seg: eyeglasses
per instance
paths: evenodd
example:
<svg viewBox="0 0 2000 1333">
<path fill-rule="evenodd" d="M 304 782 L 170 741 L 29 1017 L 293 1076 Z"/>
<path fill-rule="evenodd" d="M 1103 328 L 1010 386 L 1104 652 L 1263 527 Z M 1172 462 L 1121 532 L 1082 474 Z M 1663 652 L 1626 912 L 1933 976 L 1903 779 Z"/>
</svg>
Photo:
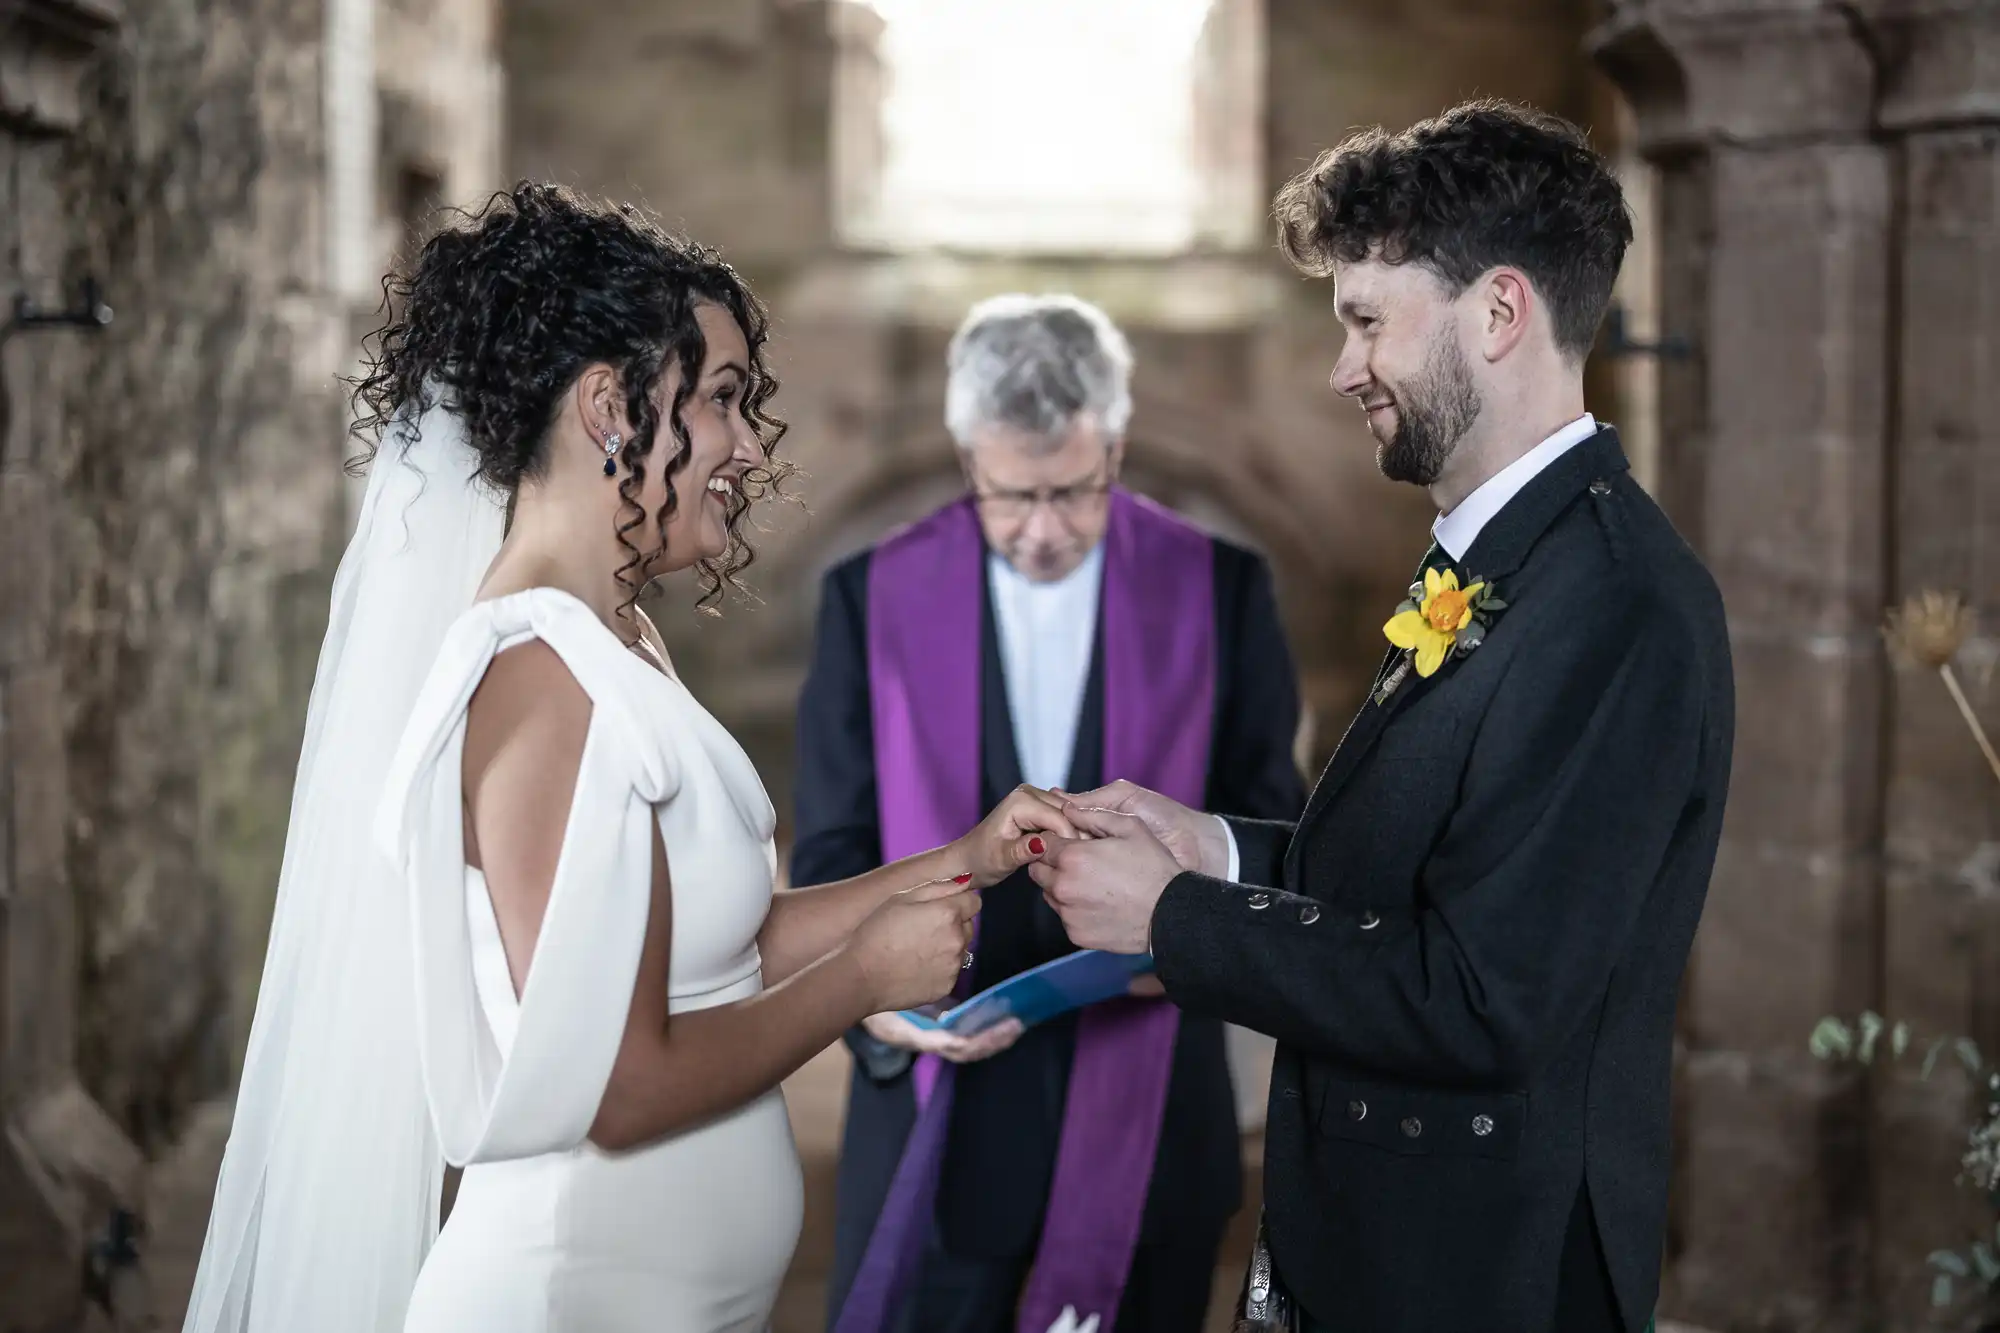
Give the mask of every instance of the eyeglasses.
<svg viewBox="0 0 2000 1333">
<path fill-rule="evenodd" d="M 991 520 L 1002 523 L 1024 522 L 1038 505 L 1046 504 L 1061 521 L 1070 524 L 1086 516 L 1091 508 L 1107 494 L 1113 483 L 1109 473 L 1083 481 L 1058 487 L 1047 487 L 1030 490 L 1013 490 L 983 487 L 976 476 L 969 473 L 975 503 L 983 515 Z"/>
</svg>

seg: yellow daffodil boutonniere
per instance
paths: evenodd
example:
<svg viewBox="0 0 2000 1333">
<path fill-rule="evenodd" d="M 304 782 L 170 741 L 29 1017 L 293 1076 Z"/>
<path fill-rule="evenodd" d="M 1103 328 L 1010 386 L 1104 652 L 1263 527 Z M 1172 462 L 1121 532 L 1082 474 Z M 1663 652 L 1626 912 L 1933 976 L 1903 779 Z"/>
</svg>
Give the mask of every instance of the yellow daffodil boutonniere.
<svg viewBox="0 0 2000 1333">
<path fill-rule="evenodd" d="M 1423 584 L 1411 586 L 1411 596 L 1383 627 L 1390 644 L 1405 651 L 1405 658 L 1377 695 L 1377 701 L 1385 700 L 1413 666 L 1419 677 L 1431 677 L 1454 651 L 1463 656 L 1477 647 L 1486 633 L 1491 614 L 1507 608 L 1487 582 L 1475 581 L 1461 589 L 1456 571 L 1426 570 Z"/>
</svg>

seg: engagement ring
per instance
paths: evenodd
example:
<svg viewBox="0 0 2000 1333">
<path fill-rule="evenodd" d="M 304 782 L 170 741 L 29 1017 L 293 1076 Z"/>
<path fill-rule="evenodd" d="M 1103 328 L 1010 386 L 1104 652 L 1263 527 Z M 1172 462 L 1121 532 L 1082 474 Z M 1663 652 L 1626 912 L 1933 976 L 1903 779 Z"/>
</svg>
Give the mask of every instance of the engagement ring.
<svg viewBox="0 0 2000 1333">
<path fill-rule="evenodd" d="M 974 956 L 970 950 L 966 950 L 963 955 L 961 965 L 961 970 L 968 970 L 973 966 Z"/>
</svg>

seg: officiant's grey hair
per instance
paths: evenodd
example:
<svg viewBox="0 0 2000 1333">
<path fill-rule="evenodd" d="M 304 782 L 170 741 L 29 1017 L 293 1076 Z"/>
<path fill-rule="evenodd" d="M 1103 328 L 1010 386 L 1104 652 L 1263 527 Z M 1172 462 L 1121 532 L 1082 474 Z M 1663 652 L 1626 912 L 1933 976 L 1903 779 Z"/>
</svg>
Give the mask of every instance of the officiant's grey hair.
<svg viewBox="0 0 2000 1333">
<path fill-rule="evenodd" d="M 1088 414 L 1110 441 L 1122 438 L 1132 412 L 1130 389 L 1132 355 L 1126 338 L 1102 309 L 1071 295 L 1010 295 L 986 299 L 971 310 L 949 344 L 945 423 L 961 451 L 972 447 L 982 428 L 1000 426 L 1018 431 L 1052 450 L 1059 447 L 1074 421 Z"/>
</svg>

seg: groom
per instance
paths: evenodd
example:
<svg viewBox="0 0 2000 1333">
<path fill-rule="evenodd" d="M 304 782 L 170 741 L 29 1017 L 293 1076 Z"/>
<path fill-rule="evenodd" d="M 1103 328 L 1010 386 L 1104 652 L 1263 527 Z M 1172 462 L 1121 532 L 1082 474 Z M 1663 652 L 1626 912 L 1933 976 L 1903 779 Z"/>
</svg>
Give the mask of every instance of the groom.
<svg viewBox="0 0 2000 1333">
<path fill-rule="evenodd" d="M 1339 1333 L 1601 1333 L 1645 1327 L 1657 1296 L 1669 1167 L 1669 1080 L 1677 994 L 1717 850 L 1731 751 L 1733 690 L 1723 608 L 1711 577 L 1630 474 L 1616 435 L 1583 411 L 1582 370 L 1632 232 L 1618 184 L 1575 127 L 1532 111 L 1489 102 L 1464 105 L 1394 136 L 1375 130 L 1349 139 L 1284 188 L 1276 201 L 1284 250 L 1301 269 L 1331 277 L 1346 340 L 1331 382 L 1365 412 L 1385 475 L 1428 488 L 1441 514 L 1406 604 L 1385 614 L 1389 649 L 1372 690 L 1296 825 L 1218 819 L 1124 782 L 1075 800 L 1122 813 L 1093 816 L 1097 841 L 1052 845 L 1032 871 L 1079 946 L 1154 953 L 1168 995 L 1183 1008 L 1273 1034 L 1279 1042 L 1268 1117 L 1265 1197 L 1273 1266 L 1315 1330 Z M 1241 883 L 1220 879 L 1234 845 Z"/>
</svg>

